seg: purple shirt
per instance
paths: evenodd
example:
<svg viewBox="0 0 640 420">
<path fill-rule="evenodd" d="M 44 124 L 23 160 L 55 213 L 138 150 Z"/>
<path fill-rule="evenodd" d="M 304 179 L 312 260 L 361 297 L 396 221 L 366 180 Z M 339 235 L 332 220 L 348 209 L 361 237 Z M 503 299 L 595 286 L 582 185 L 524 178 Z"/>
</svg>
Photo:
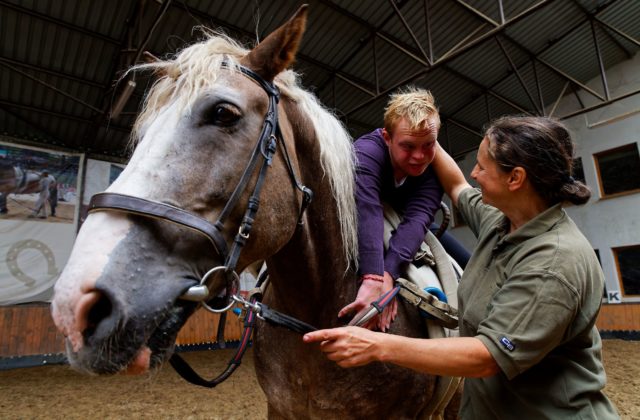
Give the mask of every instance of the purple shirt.
<svg viewBox="0 0 640 420">
<path fill-rule="evenodd" d="M 356 173 L 356 202 L 358 213 L 359 266 L 361 274 L 376 274 L 381 275 L 387 270 L 395 280 L 399 277 L 406 263 L 412 260 L 426 234 L 427 230 L 440 206 L 443 190 L 432 168 L 428 167 L 424 173 L 416 177 L 407 177 L 402 186 L 396 187 L 388 148 L 383 138 L 381 128 L 362 136 L 355 141 L 354 145 L 358 162 Z M 384 223 L 382 202 L 389 203 L 401 216 L 403 220 L 391 237 L 389 248 L 385 255 L 383 239 Z"/>
</svg>

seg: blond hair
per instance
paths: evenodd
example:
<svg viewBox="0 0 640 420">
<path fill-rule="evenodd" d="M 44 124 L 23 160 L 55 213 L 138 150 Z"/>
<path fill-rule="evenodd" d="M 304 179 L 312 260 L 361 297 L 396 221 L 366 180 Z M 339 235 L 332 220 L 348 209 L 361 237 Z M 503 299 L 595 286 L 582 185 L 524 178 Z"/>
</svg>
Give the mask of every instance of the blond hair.
<svg viewBox="0 0 640 420">
<path fill-rule="evenodd" d="M 410 126 L 410 130 L 416 130 L 423 129 L 434 118 L 439 129 L 440 125 L 440 116 L 433 97 L 430 91 L 414 87 L 408 87 L 391 95 L 388 103 L 385 109 L 384 120 L 384 127 L 391 134 L 394 127 L 399 120 L 406 119 Z"/>
</svg>

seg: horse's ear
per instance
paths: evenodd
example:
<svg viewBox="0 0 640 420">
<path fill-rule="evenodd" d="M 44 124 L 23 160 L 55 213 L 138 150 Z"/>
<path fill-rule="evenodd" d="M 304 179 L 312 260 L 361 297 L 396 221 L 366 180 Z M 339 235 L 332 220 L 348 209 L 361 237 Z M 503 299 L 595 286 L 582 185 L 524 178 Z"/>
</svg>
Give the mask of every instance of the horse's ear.
<svg viewBox="0 0 640 420">
<path fill-rule="evenodd" d="M 290 66 L 294 61 L 296 53 L 306 26 L 308 4 L 299 8 L 292 18 L 268 36 L 261 42 L 248 54 L 241 59 L 241 64 L 251 69 L 259 74 L 266 80 L 272 81 L 276 75 Z"/>
<path fill-rule="evenodd" d="M 143 60 L 147 63 L 156 63 L 161 61 L 161 60 L 150 52 L 148 51 L 144 51 L 142 55 Z"/>
</svg>

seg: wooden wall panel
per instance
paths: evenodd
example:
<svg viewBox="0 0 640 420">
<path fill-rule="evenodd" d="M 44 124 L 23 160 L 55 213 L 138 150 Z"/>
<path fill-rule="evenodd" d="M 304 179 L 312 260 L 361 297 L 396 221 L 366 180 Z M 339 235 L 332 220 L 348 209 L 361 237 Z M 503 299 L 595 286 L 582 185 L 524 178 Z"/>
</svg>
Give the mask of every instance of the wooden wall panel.
<svg viewBox="0 0 640 420">
<path fill-rule="evenodd" d="M 640 304 L 632 303 L 620 304 L 604 304 L 602 307 L 596 323 L 599 330 L 606 331 L 640 331 Z"/>
<path fill-rule="evenodd" d="M 51 318 L 49 304 L 29 304 L 4 307 L 0 307 L 0 357 L 4 357 L 62 353 L 64 349 L 64 337 L 58 332 Z"/>
<path fill-rule="evenodd" d="M 50 309 L 48 304 L 29 304 L 4 307 L 0 307 L 0 357 L 24 356 L 48 354 L 55 354 L 64 352 L 64 340 L 62 334 L 58 332 L 50 316 Z M 640 331 L 640 304 L 604 304 L 601 309 L 597 322 L 598 328 L 603 331 Z M 189 319 L 178 335 L 176 342 L 180 345 L 210 344 L 216 341 L 219 316 L 200 309 Z M 225 341 L 234 341 L 239 340 L 242 330 L 242 322 L 233 313 L 229 313 L 225 329 Z"/>
<path fill-rule="evenodd" d="M 0 357 L 30 356 L 34 355 L 57 354 L 64 352 L 64 336 L 56 329 L 50 314 L 50 305 L 45 303 L 30 304 L 0 307 Z M 215 343 L 216 338 L 219 316 L 200 309 L 192 315 L 178 335 L 177 344 L 183 345 Z M 234 341 L 239 340 L 242 330 L 242 324 L 234 314 L 229 313 L 225 329 L 225 341 Z"/>
</svg>

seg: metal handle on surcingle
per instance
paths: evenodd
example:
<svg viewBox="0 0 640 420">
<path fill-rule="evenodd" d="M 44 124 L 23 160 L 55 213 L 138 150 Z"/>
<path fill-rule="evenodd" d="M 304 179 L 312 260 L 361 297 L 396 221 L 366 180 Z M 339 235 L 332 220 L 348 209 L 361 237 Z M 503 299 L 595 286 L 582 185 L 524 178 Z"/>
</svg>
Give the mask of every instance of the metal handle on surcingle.
<svg viewBox="0 0 640 420">
<path fill-rule="evenodd" d="M 383 312 L 386 306 L 390 303 L 400 290 L 400 285 L 395 287 L 379 297 L 376 301 L 372 302 L 368 308 L 365 308 L 356 314 L 353 319 L 349 322 L 348 326 L 361 326 L 365 324 L 375 316 Z"/>
</svg>

